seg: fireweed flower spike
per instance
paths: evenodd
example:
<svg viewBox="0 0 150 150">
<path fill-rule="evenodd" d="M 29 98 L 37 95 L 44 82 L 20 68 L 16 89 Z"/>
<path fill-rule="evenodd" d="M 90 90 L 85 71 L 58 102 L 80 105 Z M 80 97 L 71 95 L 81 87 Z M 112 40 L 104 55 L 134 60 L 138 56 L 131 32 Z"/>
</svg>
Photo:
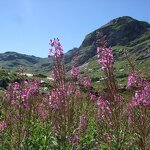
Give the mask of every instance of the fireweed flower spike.
<svg viewBox="0 0 150 150">
<path fill-rule="evenodd" d="M 79 116 L 78 104 L 82 102 L 80 101 L 81 97 L 81 92 L 78 83 L 76 83 L 66 80 L 66 76 L 64 60 L 63 55 L 64 55 L 62 47 L 58 39 L 52 39 L 54 40 L 50 40 L 51 49 L 50 50 L 49 56 L 55 55 L 52 57 L 53 65 L 52 74 L 54 79 L 53 84 L 54 84 L 54 88 L 50 91 L 49 95 L 48 100 L 49 107 L 53 116 L 51 121 L 54 134 L 56 134 L 60 137 L 61 141 L 62 141 L 66 143 L 70 141 L 70 144 L 72 144 L 74 148 L 75 148 L 79 141 L 79 137 L 78 133 L 74 134 L 74 129 L 75 131 L 77 127 L 76 124 L 79 120 L 80 119 L 76 116 Z M 80 72 L 79 68 L 74 65 L 71 70 L 70 73 L 71 77 L 78 79 L 80 79 Z M 60 145 L 64 143 L 60 142 Z"/>
<path fill-rule="evenodd" d="M 107 71 L 111 69 L 113 69 L 114 60 L 113 56 L 112 49 L 111 47 L 107 48 L 105 48 L 97 47 L 98 59 L 99 59 L 98 62 L 102 67 L 102 70 Z"/>
<path fill-rule="evenodd" d="M 61 43 L 60 44 L 58 37 L 57 39 L 53 38 L 55 39 L 49 41 L 51 42 L 48 44 L 50 44 L 52 48 L 50 50 L 49 48 L 49 53 L 48 57 L 52 56 L 52 54 L 56 57 L 54 58 L 61 57 L 64 55 Z"/>
<path fill-rule="evenodd" d="M 150 105 L 150 82 L 148 81 L 143 77 L 136 71 L 135 71 L 131 73 L 128 78 L 127 89 L 131 89 L 135 90 L 134 95 L 131 100 L 127 105 L 126 110 L 126 112 L 128 116 L 128 122 L 132 132 L 133 132 L 134 135 L 136 133 L 138 136 L 136 143 L 137 142 L 139 143 L 139 147 L 144 150 L 148 148 L 149 133 L 150 123 L 149 125 L 150 119 L 149 111 Z M 135 87 L 137 88 L 134 88 Z"/>
<path fill-rule="evenodd" d="M 86 78 L 85 76 L 84 83 L 85 87 L 90 88 L 91 86 L 91 80 L 89 74 Z"/>
<path fill-rule="evenodd" d="M 123 99 L 118 89 L 118 86 L 115 79 L 114 72 L 114 62 L 113 51 L 111 47 L 109 46 L 108 45 L 108 41 L 107 43 L 106 37 L 99 33 L 97 33 L 97 37 L 98 39 L 96 43 L 97 45 L 97 50 L 98 64 L 100 64 L 102 72 L 103 72 L 105 80 L 104 81 L 106 87 L 106 91 L 103 91 L 102 95 L 98 98 L 97 103 L 97 119 L 100 126 L 101 127 L 103 126 L 105 129 L 98 128 L 99 131 L 100 129 L 100 137 L 102 138 L 101 140 L 107 139 L 106 141 L 110 148 L 111 149 L 112 144 L 111 144 L 111 140 L 115 142 L 117 146 L 122 145 L 121 138 L 125 138 L 123 132 L 121 131 L 125 129 L 124 128 L 121 123 L 122 122 L 124 118 L 123 111 Z M 106 130 L 108 136 L 103 139 L 102 137 L 105 135 L 105 132 L 102 130 Z M 117 133 L 121 133 L 120 135 Z M 111 138 L 111 139 L 110 141 L 110 136 Z"/>
<path fill-rule="evenodd" d="M 108 47 L 108 43 L 105 36 L 98 32 L 97 33 L 97 37 L 98 39 L 96 43 L 97 45 L 97 51 L 98 63 L 102 66 L 102 70 L 105 72 L 110 70 L 113 69 L 114 59 L 112 49 L 111 47 Z"/>
<path fill-rule="evenodd" d="M 76 77 L 79 75 L 80 71 L 78 67 L 75 67 L 73 64 L 71 71 L 70 72 L 71 76 Z"/>
<path fill-rule="evenodd" d="M 138 79 L 138 75 L 139 77 L 138 72 L 135 71 L 133 72 L 128 76 L 127 89 L 130 89 L 134 86 L 136 86 Z"/>
<path fill-rule="evenodd" d="M 131 112 L 134 108 L 138 108 L 140 106 L 145 107 L 145 108 L 150 106 L 150 83 L 147 83 L 142 89 L 136 90 L 131 102 L 129 103 L 127 108 L 128 112 Z"/>
</svg>

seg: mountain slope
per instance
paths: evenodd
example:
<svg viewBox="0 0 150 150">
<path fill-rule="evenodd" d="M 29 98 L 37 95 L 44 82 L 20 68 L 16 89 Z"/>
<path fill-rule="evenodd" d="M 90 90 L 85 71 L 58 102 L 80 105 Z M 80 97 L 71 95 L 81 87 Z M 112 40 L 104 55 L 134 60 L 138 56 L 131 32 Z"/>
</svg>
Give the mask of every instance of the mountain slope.
<svg viewBox="0 0 150 150">
<path fill-rule="evenodd" d="M 96 31 L 100 32 L 107 37 L 110 46 L 112 46 L 114 50 L 115 55 L 117 59 L 121 57 L 122 53 L 121 55 L 119 51 L 121 48 L 127 49 L 131 55 L 135 56 L 135 59 L 149 59 L 150 57 L 149 49 L 150 45 L 149 46 L 150 38 L 150 24 L 146 22 L 140 21 L 137 20 L 127 16 L 123 16 L 125 17 L 121 17 L 114 19 L 105 25 L 98 29 L 92 32 L 86 36 L 81 45 L 77 50 L 76 48 L 76 54 L 73 50 L 73 53 L 69 55 L 71 56 L 69 57 L 78 56 L 79 60 L 78 62 L 80 66 L 87 62 L 93 57 L 96 55 L 96 45 L 95 47 L 96 39 Z M 70 63 L 67 58 L 66 59 L 66 63 Z"/>
<path fill-rule="evenodd" d="M 0 67 L 3 68 L 10 70 L 12 70 L 17 71 L 21 65 L 25 70 L 26 72 L 35 73 L 39 73 L 49 71 L 50 64 L 50 60 L 49 62 L 48 58 L 41 58 L 33 56 L 22 54 L 21 54 L 14 52 L 7 52 L 3 53 L 0 53 Z"/>
<path fill-rule="evenodd" d="M 65 61 L 67 68 L 67 70 L 69 70 L 75 56 L 76 57 L 78 58 L 78 65 L 81 66 L 88 63 L 93 67 L 97 65 L 96 62 L 96 32 L 98 31 L 100 32 L 107 37 L 110 46 L 112 46 L 115 58 L 117 61 L 121 60 L 122 62 L 124 54 L 119 50 L 124 49 L 126 49 L 131 57 L 133 57 L 136 61 L 141 62 L 149 62 L 150 58 L 150 24 L 146 22 L 140 21 L 137 20 L 127 16 L 123 16 L 112 20 L 108 23 L 87 35 L 86 36 L 79 48 L 74 48 L 66 53 L 65 54 Z M 31 73 L 36 73 L 49 74 L 51 66 L 52 66 L 51 61 L 46 58 L 41 58 L 33 56 L 30 56 L 13 52 L 5 52 L 7 53 L 0 54 L 0 67 L 17 71 L 20 65 L 24 67 L 26 71 L 27 72 Z"/>
</svg>

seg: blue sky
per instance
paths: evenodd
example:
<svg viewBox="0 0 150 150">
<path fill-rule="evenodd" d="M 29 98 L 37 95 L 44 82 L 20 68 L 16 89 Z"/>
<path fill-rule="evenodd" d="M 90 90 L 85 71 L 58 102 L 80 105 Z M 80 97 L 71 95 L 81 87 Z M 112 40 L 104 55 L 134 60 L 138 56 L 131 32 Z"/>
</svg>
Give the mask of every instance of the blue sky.
<svg viewBox="0 0 150 150">
<path fill-rule="evenodd" d="M 105 24 L 109 21 L 117 17 L 124 16 L 130 16 L 136 19 L 149 22 L 150 24 L 150 0 L 0 0 L 0 53 L 8 51 L 15 51 L 20 53 L 38 56 L 43 57 L 47 57 L 49 46 L 49 40 L 57 36 L 61 41 L 65 52 L 75 47 L 79 47 L 83 40 L 86 35 L 96 29 Z"/>
</svg>

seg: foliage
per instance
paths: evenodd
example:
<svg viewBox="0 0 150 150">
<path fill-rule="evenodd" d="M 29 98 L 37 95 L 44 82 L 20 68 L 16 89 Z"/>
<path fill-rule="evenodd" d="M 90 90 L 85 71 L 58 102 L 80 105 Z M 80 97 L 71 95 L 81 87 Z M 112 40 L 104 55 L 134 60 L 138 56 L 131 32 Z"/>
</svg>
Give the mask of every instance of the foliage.
<svg viewBox="0 0 150 150">
<path fill-rule="evenodd" d="M 130 70 L 126 85 L 123 90 L 120 87 L 119 80 L 116 80 L 116 77 L 123 79 L 127 77 L 127 68 L 123 66 L 128 63 L 123 60 L 119 63 L 115 63 L 115 59 L 112 48 L 108 46 L 108 43 L 104 35 L 97 33 L 97 49 L 98 65 L 95 65 L 95 60 L 91 60 L 94 62 L 89 64 L 90 68 L 83 73 L 78 66 L 78 58 L 74 59 L 69 75 L 66 71 L 62 46 L 58 39 L 54 39 L 49 42 L 51 47 L 49 56 L 53 62 L 51 85 L 48 92 L 43 92 L 40 87 L 40 82 L 37 80 L 22 80 L 21 82 L 14 80 L 14 82 L 9 83 L 7 89 L 2 92 L 0 99 L 0 149 L 5 150 L 9 149 L 16 150 L 35 150 L 33 149 L 46 150 L 54 149 L 63 150 L 79 150 L 83 149 L 96 150 L 129 150 L 146 150 L 150 148 L 150 131 L 150 84 L 148 75 L 144 76 L 145 75 L 132 64 L 131 59 L 127 58 Z M 100 73 L 96 72 L 94 76 L 101 79 L 94 88 L 90 76 L 92 71 L 91 68 L 95 69 L 99 68 Z M 5 77 L 8 72 L 1 71 L 1 76 Z M 115 67 L 119 68 L 118 71 Z M 124 86 L 126 81 L 124 80 Z"/>
</svg>

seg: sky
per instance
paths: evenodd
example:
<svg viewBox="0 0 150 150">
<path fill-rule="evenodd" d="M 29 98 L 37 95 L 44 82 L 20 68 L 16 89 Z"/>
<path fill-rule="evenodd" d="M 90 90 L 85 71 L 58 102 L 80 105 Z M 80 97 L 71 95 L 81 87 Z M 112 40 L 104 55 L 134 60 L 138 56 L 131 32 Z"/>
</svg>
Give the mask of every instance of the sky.
<svg viewBox="0 0 150 150">
<path fill-rule="evenodd" d="M 50 48 L 49 44 L 49 40 L 55 38 L 59 38 L 62 44 L 65 53 L 66 52 L 75 47 L 79 47 L 87 34 L 95 30 L 115 18 L 123 16 L 130 16 L 138 20 L 150 22 L 150 0 L 0 0 L 0 53 L 8 51 L 13 51 L 25 54 L 38 56 L 39 57 L 47 57 Z"/>
</svg>

